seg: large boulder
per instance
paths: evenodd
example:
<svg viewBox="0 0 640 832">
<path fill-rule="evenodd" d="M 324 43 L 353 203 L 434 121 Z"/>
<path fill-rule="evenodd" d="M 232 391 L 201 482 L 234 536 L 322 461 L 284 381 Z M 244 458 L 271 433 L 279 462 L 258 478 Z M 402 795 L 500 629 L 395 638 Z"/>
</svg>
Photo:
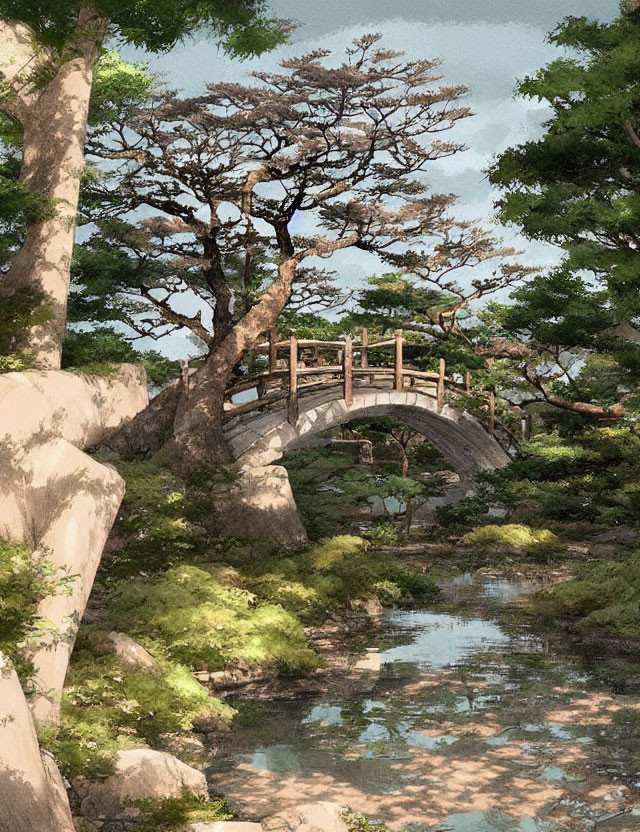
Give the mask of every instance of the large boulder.
<svg viewBox="0 0 640 832">
<path fill-rule="evenodd" d="M 81 815 L 90 820 L 106 817 L 111 818 L 118 816 L 134 801 L 142 798 L 163 799 L 181 797 L 186 789 L 199 798 L 208 799 L 207 782 L 203 773 L 187 765 L 168 753 L 149 749 L 127 749 L 118 752 L 115 763 L 115 773 L 104 782 L 89 782 L 77 777 L 73 785 L 81 801 Z"/>
<path fill-rule="evenodd" d="M 70 595 L 63 593 L 46 598 L 39 607 L 39 614 L 54 625 L 54 631 L 45 640 L 28 645 L 36 669 L 38 688 L 43 694 L 32 698 L 32 711 L 38 719 L 56 721 L 59 711 L 60 697 L 78 623 L 82 617 L 104 546 L 124 492 L 124 482 L 115 470 L 84 454 L 82 449 L 103 441 L 116 429 L 146 406 L 148 401 L 144 368 L 123 364 L 107 378 L 60 371 L 32 371 L 0 375 L 0 537 L 12 543 L 25 544 L 47 553 L 54 566 L 64 573 L 74 576 Z"/>
<path fill-rule="evenodd" d="M 272 541 L 289 548 L 306 542 L 306 533 L 297 510 L 286 469 L 281 466 L 267 465 L 242 469 L 239 482 L 224 500 L 217 501 L 215 508 L 217 529 L 225 536 L 241 538 Z"/>
<path fill-rule="evenodd" d="M 0 456 L 0 536 L 12 543 L 23 543 L 44 552 L 59 574 L 72 576 L 69 593 L 62 592 L 46 597 L 37 609 L 41 617 L 53 625 L 53 629 L 42 637 L 32 639 L 27 648 L 36 670 L 36 683 L 41 694 L 32 699 L 32 710 L 36 719 L 56 721 L 58 715 L 62 690 L 78 625 L 89 597 L 105 543 L 114 521 L 125 489 L 125 483 L 115 469 L 101 464 L 64 439 L 53 439 L 41 444 L 29 445 L 9 458 Z"/>
<path fill-rule="evenodd" d="M 52 757 L 46 753 L 41 755 L 31 715 L 16 673 L 7 664 L 0 653 L 0 832 L 75 832 L 66 792 L 62 778 Z"/>
<path fill-rule="evenodd" d="M 148 398 L 145 369 L 137 365 L 120 365 L 107 377 L 55 370 L 8 373 L 0 375 L 0 438 L 7 439 L 15 446 L 23 448 L 31 441 L 44 442 L 50 439 L 65 439 L 78 448 L 85 448 L 97 445 L 147 406 Z"/>
<path fill-rule="evenodd" d="M 263 832 L 349 832 L 349 828 L 344 818 L 344 808 L 338 804 L 330 802 L 320 802 L 303 804 L 293 808 L 285 810 L 262 821 Z"/>
</svg>

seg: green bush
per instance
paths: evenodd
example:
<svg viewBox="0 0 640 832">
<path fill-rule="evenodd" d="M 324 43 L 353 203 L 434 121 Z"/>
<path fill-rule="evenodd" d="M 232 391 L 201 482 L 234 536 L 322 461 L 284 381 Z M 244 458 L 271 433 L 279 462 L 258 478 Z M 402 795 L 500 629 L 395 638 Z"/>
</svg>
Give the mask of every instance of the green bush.
<svg viewBox="0 0 640 832">
<path fill-rule="evenodd" d="M 148 380 L 153 384 L 160 386 L 177 377 L 179 373 L 179 362 L 166 358 L 155 351 L 138 352 L 122 335 L 109 326 L 101 326 L 88 331 L 68 330 L 63 341 L 62 365 L 63 369 L 71 368 L 89 373 L 103 374 L 114 363 L 141 363 L 145 367 Z"/>
<path fill-rule="evenodd" d="M 38 605 L 47 596 L 68 590 L 72 579 L 51 564 L 46 551 L 32 551 L 31 547 L 9 544 L 0 539 L 0 650 L 16 668 L 24 682 L 33 670 L 31 663 L 22 656 L 25 639 L 37 637 L 38 631 L 47 626 L 38 613 Z"/>
<path fill-rule="evenodd" d="M 317 665 L 317 659 L 306 643 L 305 635 L 297 618 L 277 603 L 259 602 L 251 592 L 225 583 L 212 571 L 181 564 L 150 580 L 139 579 L 120 583 L 114 592 L 108 613 L 115 624 L 134 636 L 157 639 L 165 645 L 169 657 L 194 669 L 218 670 L 239 662 L 257 665 L 274 665 L 290 671 L 305 671 Z"/>
<path fill-rule="evenodd" d="M 395 525 L 391 523 L 379 523 L 367 529 L 365 533 L 366 538 L 375 546 L 396 546 L 403 542 L 405 536 L 400 529 Z"/>
<path fill-rule="evenodd" d="M 221 820 L 226 820 L 232 817 L 222 799 L 214 799 L 206 802 L 189 793 L 182 797 L 159 800 L 143 799 L 135 801 L 134 804 L 142 813 L 135 828 L 141 832 L 186 832 L 194 823 Z"/>
<path fill-rule="evenodd" d="M 322 540 L 295 556 L 262 558 L 242 563 L 243 584 L 259 597 L 282 605 L 306 622 L 320 620 L 330 611 L 349 604 L 356 605 L 367 598 L 377 596 L 383 601 L 413 603 L 435 596 L 438 588 L 418 570 L 400 563 L 393 557 L 369 552 L 369 543 L 361 538 L 344 535 Z"/>
<path fill-rule="evenodd" d="M 640 524 L 640 435 L 634 427 L 600 428 L 586 430 L 570 439 L 553 436 L 538 437 L 522 446 L 520 457 L 505 469 L 480 474 L 481 481 L 493 490 L 495 497 L 514 510 L 517 516 L 533 521 L 567 524 L 578 522 L 595 524 L 602 527 Z"/>
<path fill-rule="evenodd" d="M 533 529 L 528 526 L 517 524 L 508 524 L 506 525 L 489 525 L 477 528 L 463 537 L 462 541 L 465 545 L 472 546 L 482 551 L 490 551 L 494 549 L 508 549 L 524 553 L 543 560 L 561 554 L 565 548 L 555 534 L 546 529 Z"/>
<path fill-rule="evenodd" d="M 63 697 L 61 725 L 56 729 L 41 730 L 41 741 L 57 758 L 64 774 L 70 779 L 79 774 L 93 780 L 109 776 L 113 769 L 113 757 L 118 749 L 149 744 L 155 747 L 161 744 L 161 734 L 191 730 L 197 717 L 215 716 L 230 722 L 234 714 L 233 709 L 211 696 L 195 679 L 187 668 L 162 656 L 161 646 L 153 645 L 160 671 L 134 671 L 114 655 L 103 655 L 95 647 L 99 633 L 93 628 L 81 628 L 67 678 Z"/>
<path fill-rule="evenodd" d="M 537 594 L 534 600 L 535 608 L 547 617 L 567 616 L 581 618 L 586 625 L 640 637 L 640 557 L 636 555 L 630 559 L 620 562 L 606 562 L 595 565 L 583 567 L 576 579 L 560 583 Z"/>
<path fill-rule="evenodd" d="M 154 460 L 138 460 L 130 462 L 119 461 L 117 467 L 128 485 L 113 532 L 113 538 L 121 542 L 120 546 L 103 558 L 97 578 L 99 582 L 109 582 L 130 576 L 152 574 L 186 561 L 192 561 L 203 546 L 202 529 L 189 518 L 196 513 L 188 497 L 186 484 L 160 463 Z"/>
</svg>

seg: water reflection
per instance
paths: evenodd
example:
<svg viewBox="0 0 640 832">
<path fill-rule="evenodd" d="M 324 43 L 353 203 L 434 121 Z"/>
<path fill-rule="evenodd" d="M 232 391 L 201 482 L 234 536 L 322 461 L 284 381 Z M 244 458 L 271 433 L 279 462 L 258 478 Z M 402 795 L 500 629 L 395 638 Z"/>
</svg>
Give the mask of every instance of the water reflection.
<svg viewBox="0 0 640 832">
<path fill-rule="evenodd" d="M 624 779 L 630 761 L 611 755 L 609 735 L 620 702 L 602 683 L 601 665 L 597 675 L 570 656 L 554 657 L 539 640 L 523 629 L 509 633 L 492 619 L 423 611 L 387 613 L 375 638 L 378 651 L 350 664 L 355 683 L 341 680 L 340 693 L 317 700 L 268 703 L 256 725 L 233 735 L 229 762 L 235 766 L 211 774 L 211 788 L 254 815 L 264 816 L 283 806 L 311 800 L 331 800 L 354 807 L 395 832 L 557 832 L 568 829 L 590 832 L 596 819 L 621 810 L 624 824 L 610 827 L 618 832 L 639 828 L 640 815 L 629 814 L 633 777 Z M 476 588 L 479 598 L 506 603 L 530 589 L 530 585 L 493 579 L 478 583 L 463 575 L 448 584 L 454 594 L 462 587 Z M 640 702 L 628 700 L 623 707 L 640 707 Z"/>
<path fill-rule="evenodd" d="M 422 611 L 394 612 L 389 617 L 389 624 L 400 639 L 405 633 L 412 633 L 413 639 L 409 644 L 399 644 L 381 653 L 382 665 L 398 662 L 409 662 L 421 668 L 442 668 L 452 665 L 457 665 L 479 651 L 506 646 L 510 640 L 508 635 L 494 622 L 481 619 L 463 619 L 459 617 L 445 614 Z"/>
</svg>

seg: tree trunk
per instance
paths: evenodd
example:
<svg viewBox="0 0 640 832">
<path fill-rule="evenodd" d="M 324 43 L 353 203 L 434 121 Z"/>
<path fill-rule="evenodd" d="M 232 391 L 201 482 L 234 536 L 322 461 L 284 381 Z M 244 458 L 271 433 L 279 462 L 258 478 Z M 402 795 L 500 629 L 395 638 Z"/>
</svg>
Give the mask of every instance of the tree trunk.
<svg viewBox="0 0 640 832">
<path fill-rule="evenodd" d="M 48 320 L 33 327 L 29 335 L 28 348 L 34 354 L 36 366 L 47 369 L 59 369 L 61 360 L 61 344 L 65 328 L 71 261 L 81 178 L 84 166 L 84 143 L 94 68 L 105 31 L 105 21 L 89 8 L 83 8 L 79 14 L 77 35 L 67 48 L 54 75 L 41 92 L 34 92 L 20 119 L 23 130 L 23 156 L 21 180 L 31 191 L 48 199 L 56 214 L 29 227 L 25 242 L 3 280 L 1 294 L 8 299 L 18 290 L 29 287 L 40 290 L 49 315 Z"/>
<path fill-rule="evenodd" d="M 194 471 L 204 464 L 228 463 L 232 461 L 232 454 L 224 439 L 222 427 L 225 390 L 236 366 L 241 360 L 246 351 L 252 348 L 262 334 L 275 324 L 290 295 L 291 287 L 300 256 L 287 258 L 279 267 L 279 277 L 264 293 L 258 303 L 237 323 L 220 344 L 213 348 L 203 367 L 194 375 L 188 395 L 183 394 L 179 400 L 174 425 L 174 435 L 177 452 L 176 467 L 183 473 Z"/>
<path fill-rule="evenodd" d="M 405 448 L 403 444 L 396 440 L 397 442 L 401 458 L 401 476 L 405 478 L 407 477 L 409 468 L 409 461 L 407 453 Z"/>
</svg>

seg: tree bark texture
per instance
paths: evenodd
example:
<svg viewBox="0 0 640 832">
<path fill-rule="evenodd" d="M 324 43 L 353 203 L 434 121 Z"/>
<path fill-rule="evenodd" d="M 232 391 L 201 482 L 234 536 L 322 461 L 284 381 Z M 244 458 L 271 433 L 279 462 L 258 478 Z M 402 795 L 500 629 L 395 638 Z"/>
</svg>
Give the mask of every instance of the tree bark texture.
<svg viewBox="0 0 640 832">
<path fill-rule="evenodd" d="M 41 71 L 53 73 L 44 87 L 28 90 L 29 79 L 15 76 L 14 92 L 0 99 L 0 109 L 20 122 L 23 132 L 23 156 L 21 179 L 30 191 L 46 198 L 54 214 L 30 226 L 24 243 L 2 282 L 0 293 L 6 299 L 21 289 L 29 286 L 40 290 L 50 319 L 33 327 L 29 336 L 28 349 L 33 352 L 36 366 L 45 369 L 59 369 L 61 359 L 61 345 L 66 323 L 67 300 L 81 178 L 84 167 L 84 147 L 93 73 L 105 31 L 105 21 L 89 7 L 80 10 L 76 35 L 61 56 L 49 57 Z M 31 40 L 32 57 L 28 57 L 26 43 L 20 58 L 27 64 L 38 59 L 39 53 Z M 9 78 L 5 61 L 0 66 L 0 78 Z M 8 32 L 8 24 L 2 24 L 0 39 Z M 25 27 L 19 27 L 23 44 Z"/>
</svg>

